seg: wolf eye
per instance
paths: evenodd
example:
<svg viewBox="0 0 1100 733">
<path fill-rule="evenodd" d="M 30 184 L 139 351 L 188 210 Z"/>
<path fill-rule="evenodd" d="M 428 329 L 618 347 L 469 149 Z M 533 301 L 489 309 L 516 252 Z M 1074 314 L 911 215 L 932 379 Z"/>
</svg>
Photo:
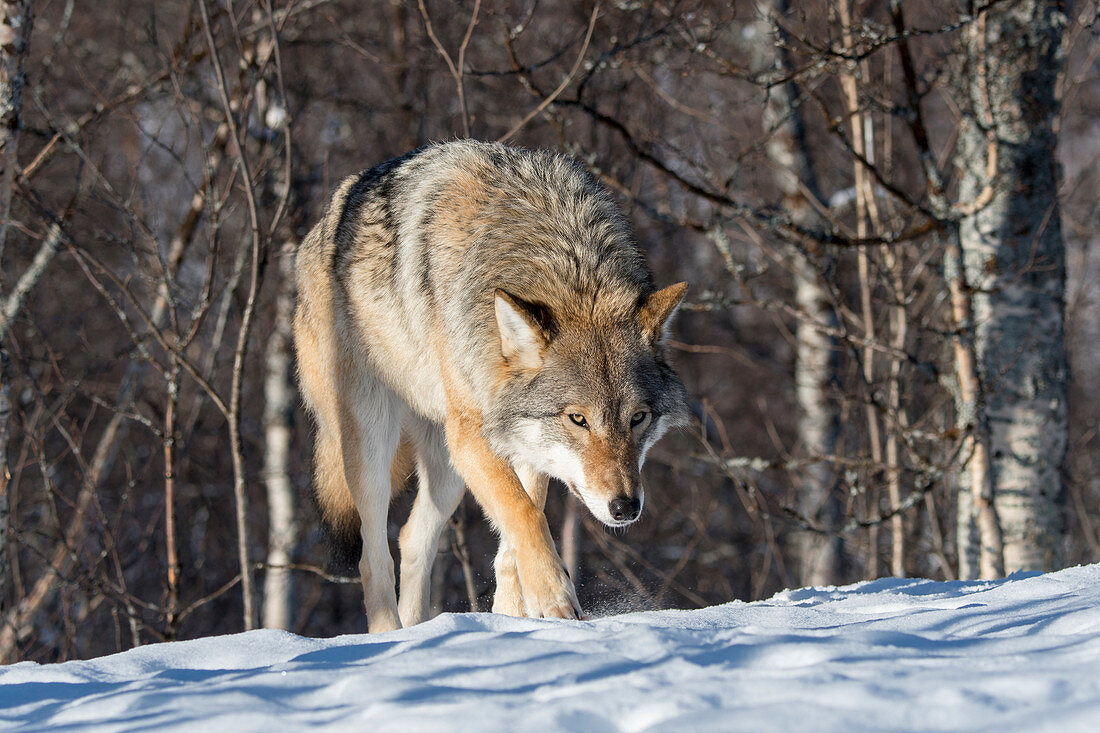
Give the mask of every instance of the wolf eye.
<svg viewBox="0 0 1100 733">
<path fill-rule="evenodd" d="M 648 415 L 648 413 L 644 411 L 637 411 L 632 417 L 630 423 L 631 428 L 637 427 L 645 421 Z"/>
<path fill-rule="evenodd" d="M 584 415 L 579 413 L 572 413 L 567 416 L 576 425 L 583 428 L 588 429 L 589 426 L 586 419 Z"/>
</svg>

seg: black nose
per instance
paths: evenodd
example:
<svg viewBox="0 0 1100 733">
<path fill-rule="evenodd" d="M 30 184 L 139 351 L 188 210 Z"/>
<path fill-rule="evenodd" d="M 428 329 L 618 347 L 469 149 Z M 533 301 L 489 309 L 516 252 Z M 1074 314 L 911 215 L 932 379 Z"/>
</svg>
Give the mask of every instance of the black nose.
<svg viewBox="0 0 1100 733">
<path fill-rule="evenodd" d="M 617 521 L 632 521 L 636 519 L 640 513 L 641 503 L 637 497 L 629 497 L 621 496 L 612 500 L 609 504 L 609 510 L 612 517 Z"/>
</svg>

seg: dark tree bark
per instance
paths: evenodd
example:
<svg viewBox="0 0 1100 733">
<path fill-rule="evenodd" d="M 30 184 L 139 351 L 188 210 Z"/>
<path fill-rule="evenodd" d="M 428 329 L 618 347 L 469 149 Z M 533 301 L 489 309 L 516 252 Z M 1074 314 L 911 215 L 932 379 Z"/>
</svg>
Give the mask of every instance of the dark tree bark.
<svg viewBox="0 0 1100 733">
<path fill-rule="evenodd" d="M 2 258 L 8 224 L 12 190 L 17 173 L 16 147 L 21 113 L 24 82 L 24 59 L 27 53 L 33 21 L 33 0 L 4 0 L 0 5 L 0 258 Z"/>
<path fill-rule="evenodd" d="M 24 81 L 23 63 L 28 49 L 33 19 L 33 0 L 6 0 L 0 4 L 0 263 L 2 263 L 7 230 L 10 219 L 10 206 L 18 165 L 16 154 Z M 7 369 L 7 357 L 2 347 L 9 319 L 6 308 L 0 319 L 0 437 L 0 611 L 6 611 L 8 594 L 10 561 L 7 555 L 7 532 L 9 525 L 7 444 L 10 415 L 10 391 Z"/>
</svg>

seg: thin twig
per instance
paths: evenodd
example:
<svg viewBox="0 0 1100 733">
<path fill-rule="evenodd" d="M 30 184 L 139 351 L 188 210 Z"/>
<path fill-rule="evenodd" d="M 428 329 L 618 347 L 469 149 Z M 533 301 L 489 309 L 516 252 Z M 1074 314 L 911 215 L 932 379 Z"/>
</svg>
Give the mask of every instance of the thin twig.
<svg viewBox="0 0 1100 733">
<path fill-rule="evenodd" d="M 439 53 L 443 58 L 456 85 L 460 104 L 463 126 L 464 137 L 470 138 L 470 119 L 465 96 L 464 81 L 464 60 L 466 51 L 479 15 L 481 0 L 475 0 L 474 8 L 459 50 L 457 66 L 436 34 L 427 9 L 424 0 L 418 0 L 418 6 L 425 25 L 427 34 Z"/>
<path fill-rule="evenodd" d="M 580 68 L 588 49 L 594 30 L 600 7 L 598 1 L 593 7 L 586 33 L 580 50 L 573 66 L 555 90 L 545 97 L 539 105 L 518 122 L 506 133 L 497 139 L 497 142 L 505 143 L 555 100 L 569 85 Z"/>
<path fill-rule="evenodd" d="M 59 224 L 51 223 L 41 244 L 31 264 L 20 277 L 15 286 L 4 301 L 3 308 L 0 312 L 0 341 L 5 340 L 12 322 L 18 314 L 27 294 L 39 281 L 58 249 L 61 237 L 61 230 Z"/>
</svg>

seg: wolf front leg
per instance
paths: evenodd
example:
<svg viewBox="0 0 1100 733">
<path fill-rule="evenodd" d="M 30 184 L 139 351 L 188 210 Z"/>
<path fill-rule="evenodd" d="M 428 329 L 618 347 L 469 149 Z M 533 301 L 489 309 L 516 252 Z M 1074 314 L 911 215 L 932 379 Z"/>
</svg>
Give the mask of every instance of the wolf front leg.
<svg viewBox="0 0 1100 733">
<path fill-rule="evenodd" d="M 534 617 L 580 618 L 581 612 L 573 586 L 558 556 L 544 515 L 524 489 L 518 476 L 509 464 L 494 453 L 482 433 L 480 416 L 453 410 L 447 417 L 446 434 L 453 463 L 487 516 L 501 534 L 501 541 L 512 550 L 526 615 Z"/>
<path fill-rule="evenodd" d="M 525 616 L 525 611 L 522 590 L 519 580 L 514 553 L 510 546 L 502 536 L 494 563 L 496 586 L 492 609 L 493 613 L 515 616 Z M 516 465 L 515 470 L 525 491 L 540 511 L 544 511 L 549 479 L 547 475 L 541 474 L 525 465 Z"/>
</svg>

